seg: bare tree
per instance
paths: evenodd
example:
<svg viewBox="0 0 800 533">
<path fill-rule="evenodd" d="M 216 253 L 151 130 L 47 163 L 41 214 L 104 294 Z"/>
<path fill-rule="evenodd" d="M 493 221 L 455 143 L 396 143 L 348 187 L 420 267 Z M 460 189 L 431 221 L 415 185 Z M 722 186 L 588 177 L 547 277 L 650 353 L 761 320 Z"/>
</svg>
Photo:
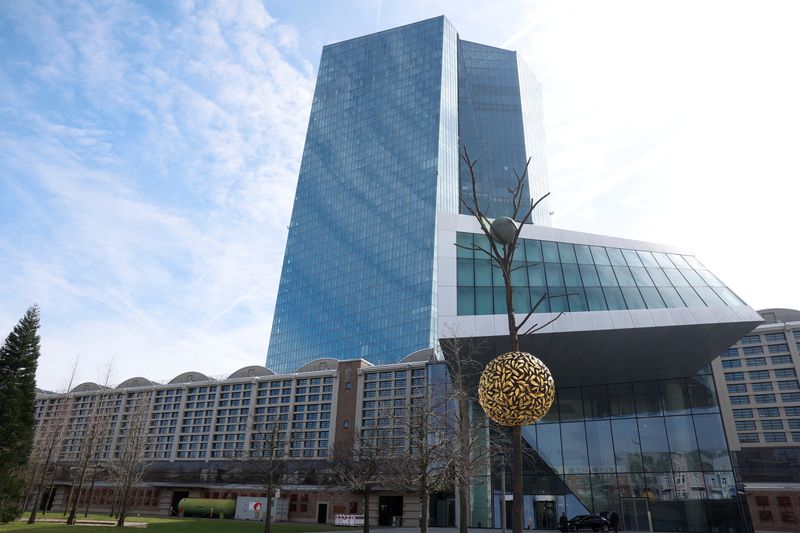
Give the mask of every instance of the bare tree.
<svg viewBox="0 0 800 533">
<path fill-rule="evenodd" d="M 117 487 L 119 506 L 119 516 L 117 522 L 117 527 L 124 527 L 126 517 L 129 510 L 132 489 L 140 480 L 149 462 L 149 455 L 151 439 L 149 432 L 150 418 L 150 405 L 152 397 L 152 391 L 129 393 L 124 411 L 120 433 L 113 459 L 109 464 L 110 474 Z"/>
<path fill-rule="evenodd" d="M 45 493 L 47 475 L 50 469 L 57 470 L 63 444 L 69 425 L 69 420 L 72 414 L 73 399 L 70 395 L 56 400 L 49 400 L 47 404 L 37 427 L 37 444 L 34 449 L 34 459 L 40 466 L 40 479 L 34 481 L 32 489 L 33 501 L 28 523 L 31 524 L 35 523 L 40 503 L 46 494 L 50 495 L 50 489 Z M 68 392 L 72 386 L 77 367 L 77 360 L 67 388 Z"/>
<path fill-rule="evenodd" d="M 255 423 L 253 428 L 251 449 L 249 455 L 250 465 L 255 471 L 266 493 L 266 503 L 264 533 L 271 533 L 272 507 L 275 494 L 280 487 L 287 470 L 285 454 L 286 448 L 285 432 L 281 430 L 288 428 L 288 424 L 279 422 L 277 414 L 269 417 L 266 423 Z M 286 424 L 285 428 L 280 424 Z"/>
<path fill-rule="evenodd" d="M 74 422 L 70 437 L 80 436 L 80 442 L 77 463 L 74 472 L 73 481 L 65 511 L 69 508 L 68 525 L 74 525 L 76 520 L 78 502 L 90 467 L 98 452 L 98 448 L 110 432 L 110 422 L 113 415 L 113 410 L 105 401 L 110 389 L 109 385 L 112 367 L 108 366 L 103 384 L 98 392 L 90 397 L 90 404 L 87 415 L 73 418 Z"/>
<path fill-rule="evenodd" d="M 352 448 L 347 445 L 333 449 L 333 458 L 336 477 L 340 485 L 363 497 L 364 515 L 363 533 L 370 533 L 370 513 L 369 500 L 371 495 L 376 488 L 388 486 L 394 479 L 392 455 L 387 446 L 381 445 L 376 430 L 372 429 L 361 430 L 356 428 L 356 439 Z"/>
<path fill-rule="evenodd" d="M 453 457 L 451 450 L 454 446 L 450 412 L 452 398 L 450 394 L 451 390 L 446 383 L 440 384 L 428 384 L 422 395 L 410 398 L 410 405 L 406 408 L 392 408 L 384 417 L 394 421 L 392 429 L 378 429 L 378 445 L 400 455 L 397 472 L 396 484 L 406 487 L 417 492 L 420 502 L 420 512 L 419 525 L 421 533 L 427 533 L 428 529 L 430 497 L 432 493 L 450 488 L 454 478 Z M 394 439 L 400 434 L 406 435 L 408 440 L 403 453 L 396 449 Z"/>
<path fill-rule="evenodd" d="M 519 322 L 516 317 L 513 301 L 512 273 L 516 267 L 513 262 L 517 244 L 523 225 L 531 223 L 533 211 L 550 194 L 548 193 L 536 200 L 527 201 L 525 197 L 530 159 L 526 162 L 524 170 L 521 174 L 515 170 L 516 183 L 506 190 L 511 197 L 511 212 L 509 217 L 513 222 L 502 235 L 495 232 L 485 212 L 480 205 L 476 181 L 476 161 L 470 159 L 467 149 L 463 148 L 460 155 L 469 172 L 472 188 L 471 201 L 461 198 L 461 202 L 466 211 L 476 218 L 482 231 L 489 241 L 487 249 L 477 244 L 466 247 L 456 244 L 460 247 L 483 253 L 489 258 L 493 267 L 500 269 L 504 283 L 510 349 L 513 353 L 519 351 L 521 339 L 549 325 L 560 317 L 561 313 L 542 325 L 535 323 L 528 325 L 529 321 L 541 303 L 548 298 L 548 292 L 544 293 Z M 513 533 L 522 533 L 523 527 L 522 453 L 521 426 L 513 426 L 512 431 L 513 450 L 512 455 L 513 493 Z"/>
<path fill-rule="evenodd" d="M 477 383 L 483 366 L 476 358 L 482 348 L 470 339 L 460 338 L 457 330 L 451 329 L 448 333 L 448 337 L 441 341 L 444 359 L 450 378 L 448 396 L 453 404 L 451 419 L 455 440 L 449 449 L 453 462 L 455 482 L 458 493 L 459 533 L 467 533 L 470 522 L 470 490 L 476 471 L 489 471 L 489 449 L 486 437 L 486 427 L 484 417 L 473 417 L 473 407 L 477 399 Z"/>
</svg>

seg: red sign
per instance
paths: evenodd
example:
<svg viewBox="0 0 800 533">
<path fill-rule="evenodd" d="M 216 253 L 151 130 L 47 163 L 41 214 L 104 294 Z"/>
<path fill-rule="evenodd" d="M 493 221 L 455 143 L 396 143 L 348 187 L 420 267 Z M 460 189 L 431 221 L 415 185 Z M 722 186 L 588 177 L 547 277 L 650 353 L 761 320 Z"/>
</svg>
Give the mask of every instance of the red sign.
<svg viewBox="0 0 800 533">
<path fill-rule="evenodd" d="M 253 510 L 257 512 L 261 510 L 261 505 L 263 505 L 259 502 L 255 502 L 253 505 Z"/>
</svg>

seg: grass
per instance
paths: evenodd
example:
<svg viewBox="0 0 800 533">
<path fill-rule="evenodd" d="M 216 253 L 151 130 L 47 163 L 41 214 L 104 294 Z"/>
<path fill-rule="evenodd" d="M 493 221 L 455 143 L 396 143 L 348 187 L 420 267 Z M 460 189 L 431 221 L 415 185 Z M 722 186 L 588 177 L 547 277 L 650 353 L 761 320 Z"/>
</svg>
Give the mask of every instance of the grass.
<svg viewBox="0 0 800 533">
<path fill-rule="evenodd" d="M 264 526 L 263 522 L 229 520 L 214 520 L 190 518 L 140 517 L 133 516 L 125 520 L 133 522 L 145 522 L 149 525 L 143 531 L 150 533 L 262 533 Z M 94 526 L 68 526 L 64 523 L 59 524 L 42 522 L 38 522 L 38 518 L 57 518 L 66 520 L 60 512 L 37 516 L 37 523 L 29 525 L 25 522 L 19 522 L 0 525 L 0 532 L 18 532 L 32 530 L 39 532 L 55 532 L 100 533 L 104 530 Z M 354 531 L 356 528 L 345 528 L 322 524 L 280 524 L 273 524 L 271 529 L 272 533 L 302 533 L 322 531 Z M 88 518 L 94 520 L 109 520 L 107 515 L 90 514 Z M 143 530 L 130 528 L 124 531 L 134 532 Z M 82 513 L 77 519 L 83 519 Z M 112 532 L 117 530 L 108 529 Z"/>
</svg>

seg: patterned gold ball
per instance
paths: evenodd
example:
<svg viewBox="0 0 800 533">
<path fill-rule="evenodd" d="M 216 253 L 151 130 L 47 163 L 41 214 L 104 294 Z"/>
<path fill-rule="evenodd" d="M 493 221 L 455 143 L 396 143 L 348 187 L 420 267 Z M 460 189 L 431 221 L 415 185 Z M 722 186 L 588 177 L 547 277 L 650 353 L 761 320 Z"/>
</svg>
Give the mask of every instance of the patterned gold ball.
<svg viewBox="0 0 800 533">
<path fill-rule="evenodd" d="M 499 356 L 488 363 L 481 375 L 479 386 L 479 403 L 489 417 L 497 423 L 504 426 L 515 426 L 531 424 L 543 418 L 550 408 L 554 399 L 555 389 L 553 378 L 547 366 L 534 356 L 524 352 L 510 352 Z"/>
</svg>

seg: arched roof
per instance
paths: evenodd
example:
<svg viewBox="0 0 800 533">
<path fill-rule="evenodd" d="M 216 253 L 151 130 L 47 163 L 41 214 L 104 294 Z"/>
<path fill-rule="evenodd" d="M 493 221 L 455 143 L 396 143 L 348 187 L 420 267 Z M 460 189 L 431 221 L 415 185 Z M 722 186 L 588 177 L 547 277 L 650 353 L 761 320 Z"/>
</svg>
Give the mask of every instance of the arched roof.
<svg viewBox="0 0 800 533">
<path fill-rule="evenodd" d="M 766 323 L 780 323 L 800 321 L 800 311 L 787 308 L 769 308 L 767 309 L 759 310 L 758 312 L 764 319 Z"/>
<path fill-rule="evenodd" d="M 128 379 L 124 381 L 115 388 L 119 389 L 150 386 L 154 385 L 153 382 L 143 377 L 134 377 Z"/>
<path fill-rule="evenodd" d="M 402 363 L 421 362 L 433 361 L 437 359 L 435 350 L 432 348 L 425 348 L 412 353 L 403 358 L 400 362 Z"/>
<path fill-rule="evenodd" d="M 209 377 L 199 372 L 189 371 L 190 372 L 185 372 L 177 376 L 170 381 L 169 384 L 173 384 L 193 382 L 211 381 Z"/>
<path fill-rule="evenodd" d="M 274 375 L 274 372 L 267 368 L 263 366 L 257 365 L 250 365 L 252 366 L 247 366 L 240 369 L 231 374 L 228 379 L 241 378 L 253 377 L 258 376 L 265 376 Z"/>
<path fill-rule="evenodd" d="M 336 370 L 339 360 L 332 358 L 318 358 L 307 363 L 296 370 L 297 373 L 318 371 L 323 370 Z"/>
<path fill-rule="evenodd" d="M 74 387 L 70 392 L 86 392 L 100 390 L 104 388 L 98 384 L 93 382 L 84 382 Z"/>
</svg>

